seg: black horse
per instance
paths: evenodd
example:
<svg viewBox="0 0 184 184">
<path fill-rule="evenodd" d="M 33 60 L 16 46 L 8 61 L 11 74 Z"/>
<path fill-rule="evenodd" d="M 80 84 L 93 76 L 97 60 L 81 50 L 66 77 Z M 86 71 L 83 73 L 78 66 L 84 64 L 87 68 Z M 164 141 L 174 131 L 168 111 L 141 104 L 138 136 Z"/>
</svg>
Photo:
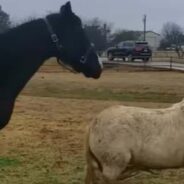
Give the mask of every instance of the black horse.
<svg viewBox="0 0 184 184">
<path fill-rule="evenodd" d="M 84 32 L 80 18 L 72 12 L 70 2 L 68 2 L 60 8 L 60 12 L 48 15 L 45 19 L 39 19 L 28 22 L 14 28 L 0 35 L 0 129 L 7 125 L 10 119 L 13 110 L 15 99 L 28 81 L 43 63 L 47 58 L 54 57 L 58 58 L 59 63 L 63 62 L 63 64 L 72 67 L 74 71 L 83 73 L 86 77 L 99 78 L 102 71 L 102 67 L 94 50 Z"/>
</svg>

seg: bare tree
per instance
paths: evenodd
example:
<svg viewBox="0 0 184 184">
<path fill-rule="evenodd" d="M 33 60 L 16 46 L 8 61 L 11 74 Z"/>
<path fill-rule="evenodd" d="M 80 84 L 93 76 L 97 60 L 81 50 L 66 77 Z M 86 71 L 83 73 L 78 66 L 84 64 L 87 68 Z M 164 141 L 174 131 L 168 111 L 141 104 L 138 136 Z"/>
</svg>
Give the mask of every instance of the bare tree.
<svg viewBox="0 0 184 184">
<path fill-rule="evenodd" d="M 119 30 L 117 31 L 111 35 L 111 44 L 114 45 L 122 41 L 133 40 L 138 40 L 140 37 L 142 33 L 141 31 L 127 30 Z"/>
<path fill-rule="evenodd" d="M 106 23 L 102 21 L 98 18 L 93 18 L 95 19 L 85 21 L 84 23 L 84 27 L 87 34 L 91 41 L 92 42 L 94 43 L 96 48 L 98 51 L 102 51 L 107 48 L 108 44 L 108 40 L 111 30 L 111 25 Z"/>
<path fill-rule="evenodd" d="M 175 45 L 175 50 L 177 53 L 179 58 L 180 56 L 181 58 L 181 54 L 182 50 L 181 46 L 184 42 L 184 37 L 183 30 L 178 24 L 170 22 L 167 22 L 167 23 L 163 25 L 162 32 L 162 36 L 163 38 L 161 42 L 161 47 L 169 47 L 173 45 L 174 47 Z"/>
</svg>

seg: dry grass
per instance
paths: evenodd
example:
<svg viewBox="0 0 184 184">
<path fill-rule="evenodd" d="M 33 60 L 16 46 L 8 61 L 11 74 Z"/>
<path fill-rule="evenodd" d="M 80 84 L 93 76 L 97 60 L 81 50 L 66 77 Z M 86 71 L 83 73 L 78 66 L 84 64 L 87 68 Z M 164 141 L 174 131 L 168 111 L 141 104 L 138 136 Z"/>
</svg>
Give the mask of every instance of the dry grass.
<svg viewBox="0 0 184 184">
<path fill-rule="evenodd" d="M 97 81 L 86 79 L 81 75 L 76 75 L 65 72 L 60 73 L 58 67 L 55 67 L 50 70 L 47 64 L 34 77 L 25 88 L 21 95 L 17 100 L 16 105 L 12 119 L 9 125 L 1 131 L 0 138 L 0 184 L 78 184 L 83 183 L 84 176 L 85 156 L 85 138 L 86 126 L 95 115 L 103 109 L 114 104 L 120 104 L 150 107 L 165 107 L 169 106 L 171 102 L 179 101 L 184 95 L 184 74 L 172 72 L 151 72 L 135 71 L 124 69 L 117 71 L 111 70 L 105 71 L 101 79 Z M 144 173 L 128 182 L 129 184 L 136 183 L 146 184 L 151 183 L 156 184 L 181 184 L 183 179 L 183 169 L 178 170 L 163 171 L 158 175 L 151 175 Z"/>
</svg>

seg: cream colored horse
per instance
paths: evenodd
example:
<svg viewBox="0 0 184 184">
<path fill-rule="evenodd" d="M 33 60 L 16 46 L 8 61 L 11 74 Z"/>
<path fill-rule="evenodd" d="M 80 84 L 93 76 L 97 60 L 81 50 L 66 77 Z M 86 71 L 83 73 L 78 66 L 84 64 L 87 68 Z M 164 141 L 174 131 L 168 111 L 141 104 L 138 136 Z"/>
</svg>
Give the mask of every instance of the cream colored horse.
<svg viewBox="0 0 184 184">
<path fill-rule="evenodd" d="M 141 169 L 155 169 L 176 168 L 184 166 L 184 101 L 183 101 L 165 109 L 151 109 L 134 107 L 120 106 L 115 106 L 107 109 L 100 113 L 91 124 L 89 128 L 87 147 L 87 169 L 86 184 L 99 184 L 103 183 L 105 184 L 110 183 L 114 184 L 121 179 L 131 176 L 132 172 L 133 171 Z"/>
</svg>

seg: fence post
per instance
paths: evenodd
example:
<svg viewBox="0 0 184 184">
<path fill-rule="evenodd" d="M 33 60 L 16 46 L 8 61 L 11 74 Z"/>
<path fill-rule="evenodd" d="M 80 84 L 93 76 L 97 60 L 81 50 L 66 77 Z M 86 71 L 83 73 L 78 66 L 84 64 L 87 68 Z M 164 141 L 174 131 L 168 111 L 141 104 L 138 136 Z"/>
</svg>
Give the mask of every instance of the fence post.
<svg viewBox="0 0 184 184">
<path fill-rule="evenodd" d="M 173 61 L 173 57 L 171 55 L 170 60 L 170 70 L 172 70 Z"/>
<path fill-rule="evenodd" d="M 144 70 L 148 69 L 147 68 L 147 64 L 146 66 L 147 61 L 145 59 L 143 60 L 144 66 Z"/>
</svg>

